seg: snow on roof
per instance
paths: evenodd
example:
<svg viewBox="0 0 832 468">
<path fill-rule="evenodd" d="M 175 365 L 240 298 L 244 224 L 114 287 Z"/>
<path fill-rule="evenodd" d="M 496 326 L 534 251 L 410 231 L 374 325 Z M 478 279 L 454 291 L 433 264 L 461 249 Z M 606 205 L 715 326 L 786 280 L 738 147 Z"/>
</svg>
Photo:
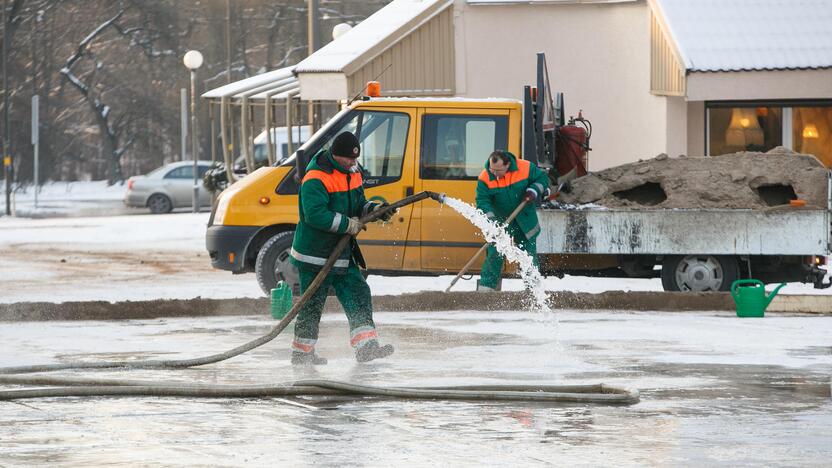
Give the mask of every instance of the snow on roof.
<svg viewBox="0 0 832 468">
<path fill-rule="evenodd" d="M 687 70 L 692 71 L 725 71 L 823 68 L 832 67 L 832 0 L 657 0 L 651 2 L 667 24 L 671 38 L 677 45 Z"/>
<path fill-rule="evenodd" d="M 296 66 L 295 73 L 337 72 L 350 73 L 385 50 L 432 17 L 453 4 L 453 0 L 394 0 L 337 39 L 331 42 L 305 59 Z"/>
<path fill-rule="evenodd" d="M 237 81 L 208 91 L 202 94 L 201 97 L 207 99 L 218 99 L 224 97 L 242 97 L 237 95 L 261 88 L 267 88 L 271 85 L 282 85 L 292 81 L 298 83 L 292 72 L 293 67 L 285 67 L 279 69 L 267 72 Z"/>
<path fill-rule="evenodd" d="M 587 4 L 610 3 L 632 3 L 640 0 L 467 0 L 467 4 L 489 4 L 493 5 L 506 4 L 518 4 L 516 3 L 525 4 Z"/>
</svg>

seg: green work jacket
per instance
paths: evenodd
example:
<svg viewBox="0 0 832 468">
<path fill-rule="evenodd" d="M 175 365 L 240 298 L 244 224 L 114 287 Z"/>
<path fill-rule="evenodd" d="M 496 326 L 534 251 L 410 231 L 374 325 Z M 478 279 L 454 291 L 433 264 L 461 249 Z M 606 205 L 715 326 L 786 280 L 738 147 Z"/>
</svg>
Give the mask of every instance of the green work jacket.
<svg viewBox="0 0 832 468">
<path fill-rule="evenodd" d="M 539 201 L 549 185 L 548 177 L 545 172 L 529 161 L 519 160 L 511 153 L 507 153 L 510 158 L 510 163 L 508 171 L 503 177 L 497 178 L 489 169 L 489 164 L 486 160 L 485 168 L 479 176 L 476 192 L 476 206 L 490 218 L 504 223 L 510 215 L 522 201 L 527 189 L 536 191 Z M 518 215 L 513 222 L 519 227 L 527 239 L 532 239 L 540 233 L 540 225 L 534 204 L 528 204 Z"/>
<path fill-rule="evenodd" d="M 347 231 L 350 217 L 362 217 L 372 210 L 377 202 L 367 201 L 364 194 L 361 172 L 351 173 L 336 163 L 329 152 L 325 152 L 310 161 L 299 191 L 299 221 L 295 234 L 291 251 L 291 262 L 300 269 L 316 271 L 321 269 L 338 241 Z M 351 261 L 366 269 L 364 260 L 356 241 L 352 237 L 349 247 L 341 252 L 333 267 L 333 273 L 345 273 Z"/>
</svg>

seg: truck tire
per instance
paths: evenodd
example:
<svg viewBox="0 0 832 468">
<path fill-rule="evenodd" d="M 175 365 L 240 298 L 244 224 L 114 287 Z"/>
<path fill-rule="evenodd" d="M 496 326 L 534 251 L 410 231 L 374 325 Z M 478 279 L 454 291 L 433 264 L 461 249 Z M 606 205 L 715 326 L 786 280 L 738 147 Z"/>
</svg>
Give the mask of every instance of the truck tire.
<svg viewBox="0 0 832 468">
<path fill-rule="evenodd" d="M 157 193 L 152 195 L 147 201 L 147 205 L 151 212 L 155 214 L 163 214 L 168 213 L 172 211 L 173 207 L 172 201 L 166 195 Z"/>
<path fill-rule="evenodd" d="M 275 288 L 279 281 L 284 281 L 291 285 L 294 294 L 298 295 L 300 289 L 298 272 L 295 266 L 289 261 L 290 253 L 294 235 L 294 231 L 284 231 L 273 236 L 265 242 L 258 253 L 255 265 L 255 271 L 258 284 L 266 295 L 270 295 L 271 289 Z"/>
<path fill-rule="evenodd" d="M 661 276 L 664 291 L 691 291 L 695 292 L 718 291 L 729 291 L 732 283 L 739 277 L 738 263 L 734 256 L 694 255 L 687 256 L 667 256 L 662 263 Z"/>
</svg>

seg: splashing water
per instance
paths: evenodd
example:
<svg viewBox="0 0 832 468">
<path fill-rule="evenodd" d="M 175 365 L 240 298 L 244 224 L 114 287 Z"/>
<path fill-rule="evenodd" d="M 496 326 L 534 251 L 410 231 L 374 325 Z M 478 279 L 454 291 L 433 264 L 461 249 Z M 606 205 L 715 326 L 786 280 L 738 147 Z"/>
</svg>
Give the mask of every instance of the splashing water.
<svg viewBox="0 0 832 468">
<path fill-rule="evenodd" d="M 486 241 L 493 244 L 505 259 L 518 265 L 524 285 L 532 292 L 533 300 L 532 307 L 536 310 L 542 312 L 548 317 L 551 311 L 546 302 L 547 298 L 543 283 L 543 278 L 533 263 L 532 257 L 514 244 L 505 224 L 499 223 L 488 219 L 482 211 L 467 203 L 451 197 L 446 197 L 444 203 L 454 209 L 480 229 Z"/>
</svg>

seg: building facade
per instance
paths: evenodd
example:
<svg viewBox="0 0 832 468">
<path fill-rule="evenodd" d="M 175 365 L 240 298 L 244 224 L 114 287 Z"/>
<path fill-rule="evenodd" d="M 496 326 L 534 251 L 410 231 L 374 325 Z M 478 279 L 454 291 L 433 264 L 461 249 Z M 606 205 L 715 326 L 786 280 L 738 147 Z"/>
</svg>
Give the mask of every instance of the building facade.
<svg viewBox="0 0 832 468">
<path fill-rule="evenodd" d="M 536 52 L 546 52 L 551 87 L 565 94 L 566 116 L 582 114 L 593 122 L 591 171 L 659 155 L 715 155 L 740 151 L 764 151 L 780 146 L 815 155 L 828 166 L 832 166 L 832 27 L 832 0 L 781 1 L 737 0 L 521 0 L 396 0 L 297 65 L 294 70 L 303 100 L 342 100 L 361 93 L 366 81 L 377 79 L 385 96 L 454 96 L 470 98 L 522 98 L 523 86 L 536 82 Z"/>
</svg>

